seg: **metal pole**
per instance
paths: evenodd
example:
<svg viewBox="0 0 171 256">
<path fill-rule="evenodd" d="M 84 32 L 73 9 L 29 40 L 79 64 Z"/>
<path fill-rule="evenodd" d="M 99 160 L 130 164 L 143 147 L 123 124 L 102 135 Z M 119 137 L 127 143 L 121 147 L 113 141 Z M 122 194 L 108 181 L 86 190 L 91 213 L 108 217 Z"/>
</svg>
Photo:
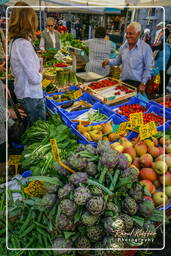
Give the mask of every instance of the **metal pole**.
<svg viewBox="0 0 171 256">
<path fill-rule="evenodd" d="M 40 6 L 39 11 L 40 11 L 39 14 L 39 29 L 41 32 L 42 25 L 42 21 L 41 8 L 41 0 L 39 0 L 39 8 Z"/>
</svg>

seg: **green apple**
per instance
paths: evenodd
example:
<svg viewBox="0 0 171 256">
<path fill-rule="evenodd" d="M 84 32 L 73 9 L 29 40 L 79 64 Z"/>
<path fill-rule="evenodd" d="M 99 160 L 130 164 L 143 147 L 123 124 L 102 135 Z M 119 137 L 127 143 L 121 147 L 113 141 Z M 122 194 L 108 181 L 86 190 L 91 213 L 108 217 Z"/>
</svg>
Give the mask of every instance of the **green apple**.
<svg viewBox="0 0 171 256">
<path fill-rule="evenodd" d="M 165 193 L 170 199 L 171 195 L 171 185 L 167 186 L 165 188 Z"/>
<path fill-rule="evenodd" d="M 166 202 L 168 199 L 167 195 L 163 192 L 156 192 L 152 195 L 154 196 L 152 197 L 154 202 L 156 206 L 158 206 L 164 203 L 164 199 Z"/>
</svg>

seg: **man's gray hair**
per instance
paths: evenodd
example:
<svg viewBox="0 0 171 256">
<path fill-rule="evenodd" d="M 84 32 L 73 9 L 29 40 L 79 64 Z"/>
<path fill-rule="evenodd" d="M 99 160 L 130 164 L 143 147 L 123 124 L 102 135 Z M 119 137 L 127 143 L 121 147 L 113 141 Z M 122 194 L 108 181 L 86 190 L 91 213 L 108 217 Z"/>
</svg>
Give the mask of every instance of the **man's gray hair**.
<svg viewBox="0 0 171 256">
<path fill-rule="evenodd" d="M 52 24 L 56 24 L 56 20 L 52 17 L 48 17 L 46 20 L 46 22 L 51 21 L 54 23 Z"/>
<path fill-rule="evenodd" d="M 128 27 L 131 26 L 133 26 L 137 32 L 141 32 L 141 24 L 137 22 L 133 22 L 129 24 Z"/>
</svg>

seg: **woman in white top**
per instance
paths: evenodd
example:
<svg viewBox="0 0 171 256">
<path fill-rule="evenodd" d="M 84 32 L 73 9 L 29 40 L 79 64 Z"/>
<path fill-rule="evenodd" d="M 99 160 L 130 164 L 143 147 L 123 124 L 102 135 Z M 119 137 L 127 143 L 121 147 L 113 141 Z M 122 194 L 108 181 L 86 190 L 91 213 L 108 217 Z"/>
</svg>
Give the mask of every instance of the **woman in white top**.
<svg viewBox="0 0 171 256">
<path fill-rule="evenodd" d="M 109 58 L 112 51 L 115 51 L 112 41 L 108 40 L 105 39 L 106 33 L 106 31 L 104 27 L 97 27 L 95 31 L 95 38 L 84 41 L 89 48 L 89 61 L 86 65 L 86 72 L 93 72 L 101 75 L 104 76 L 108 75 L 110 71 L 110 67 L 107 67 L 107 69 L 103 69 L 101 65 L 101 63 L 105 57 Z"/>
<path fill-rule="evenodd" d="M 46 120 L 46 111 L 42 88 L 41 83 L 42 79 L 42 75 L 39 73 L 40 69 L 40 61 L 34 49 L 31 41 L 35 36 L 35 32 L 37 28 L 37 17 L 34 10 L 30 7 L 31 8 L 14 8 L 11 14 L 9 25 L 10 53 L 9 51 L 11 68 L 13 73 L 15 77 L 14 86 L 14 91 L 18 100 L 18 101 L 25 110 L 27 112 L 29 120 L 31 124 L 36 121 L 41 119 L 42 120 Z M 23 7 L 24 6 L 28 5 L 23 2 L 22 3 Z"/>
</svg>

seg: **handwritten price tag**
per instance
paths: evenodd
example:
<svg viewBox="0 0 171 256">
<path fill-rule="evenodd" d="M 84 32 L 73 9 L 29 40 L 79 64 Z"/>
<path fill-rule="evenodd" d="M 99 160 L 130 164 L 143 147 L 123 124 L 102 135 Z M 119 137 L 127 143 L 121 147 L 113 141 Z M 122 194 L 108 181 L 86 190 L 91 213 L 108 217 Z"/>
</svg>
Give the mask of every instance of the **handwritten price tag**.
<svg viewBox="0 0 171 256">
<path fill-rule="evenodd" d="M 129 122 L 122 122 L 124 123 L 120 123 L 118 128 L 116 132 L 118 134 L 124 134 L 128 128 Z"/>
<path fill-rule="evenodd" d="M 81 89 L 77 90 L 75 93 L 74 91 L 73 97 L 74 95 L 74 99 L 76 99 L 82 96 L 82 94 L 83 94 Z"/>
<path fill-rule="evenodd" d="M 129 123 L 130 121 L 130 126 L 131 128 L 135 128 L 135 127 L 143 125 L 143 113 L 141 112 L 137 113 L 134 113 L 130 114 L 130 118 Z"/>
<path fill-rule="evenodd" d="M 51 146 L 55 161 L 57 161 L 59 164 L 72 173 L 76 173 L 76 172 L 66 165 L 61 161 L 60 156 L 59 150 L 58 148 L 56 139 L 50 139 Z"/>
<path fill-rule="evenodd" d="M 51 80 L 44 79 L 42 82 L 42 87 L 45 88 L 51 83 Z"/>
<path fill-rule="evenodd" d="M 157 132 L 157 130 L 156 125 L 154 121 L 152 121 L 148 123 L 147 124 L 149 128 L 149 132 L 150 130 L 151 135 L 155 135 Z"/>
<path fill-rule="evenodd" d="M 14 165 L 15 167 L 15 174 L 18 174 L 18 167 L 20 163 L 21 155 L 10 155 L 8 160 L 8 164 L 10 165 Z"/>
<path fill-rule="evenodd" d="M 140 139 L 143 140 L 152 136 L 156 134 L 157 132 L 156 126 L 154 121 L 152 121 L 144 125 L 141 125 L 139 129 Z"/>
<path fill-rule="evenodd" d="M 151 134 L 149 130 L 148 124 L 144 124 L 146 125 L 141 125 L 139 129 L 140 138 L 141 140 L 145 140 L 147 138 L 151 137 Z"/>
</svg>

